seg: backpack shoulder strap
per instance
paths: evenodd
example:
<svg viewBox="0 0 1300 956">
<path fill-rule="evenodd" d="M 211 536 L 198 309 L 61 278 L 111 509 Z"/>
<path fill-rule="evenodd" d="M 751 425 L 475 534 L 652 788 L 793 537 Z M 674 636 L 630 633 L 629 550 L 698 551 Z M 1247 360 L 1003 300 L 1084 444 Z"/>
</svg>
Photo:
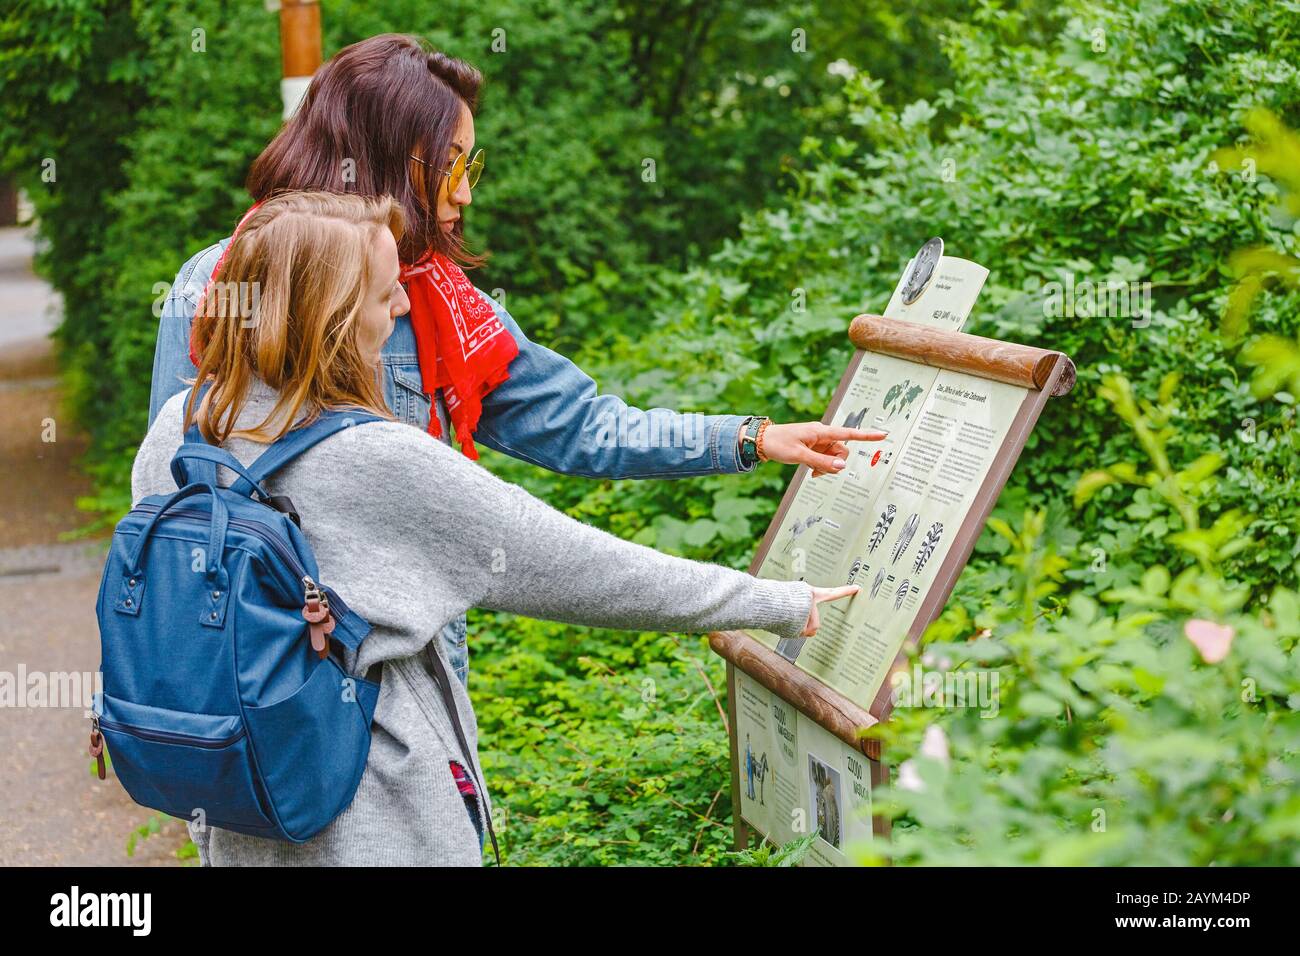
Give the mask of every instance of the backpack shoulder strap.
<svg viewBox="0 0 1300 956">
<path fill-rule="evenodd" d="M 264 480 L 311 447 L 340 430 L 358 424 L 385 420 L 372 413 L 358 409 L 354 410 L 333 410 L 323 413 L 311 425 L 293 430 L 272 444 L 250 466 L 245 466 L 226 449 L 207 443 L 197 425 L 192 425 L 185 433 L 185 441 L 171 461 L 171 471 L 179 488 L 195 482 L 217 485 L 217 466 L 222 465 L 240 476 L 230 489 L 249 498 L 255 492 L 265 500 L 271 499 L 261 486 Z M 210 385 L 206 382 L 194 386 L 199 402 Z"/>
<path fill-rule="evenodd" d="M 184 442 L 171 462 L 171 471 L 178 487 L 183 487 L 190 483 L 206 483 L 215 487 L 217 483 L 217 464 L 228 464 L 223 460 L 219 462 L 211 456 L 205 454 L 200 458 L 197 454 L 190 456 L 198 450 L 195 446 L 221 451 L 207 443 L 196 424 L 192 424 L 184 433 Z M 210 383 L 194 384 L 190 391 L 196 394 L 195 408 L 200 403 Z M 189 405 L 188 398 L 185 405 Z"/>
<path fill-rule="evenodd" d="M 385 420 L 372 413 L 357 409 L 353 410 L 334 410 L 323 413 L 310 425 L 294 429 L 276 441 L 251 464 L 232 488 L 237 494 L 250 495 L 255 487 L 306 451 L 333 434 L 355 425 Z"/>
</svg>

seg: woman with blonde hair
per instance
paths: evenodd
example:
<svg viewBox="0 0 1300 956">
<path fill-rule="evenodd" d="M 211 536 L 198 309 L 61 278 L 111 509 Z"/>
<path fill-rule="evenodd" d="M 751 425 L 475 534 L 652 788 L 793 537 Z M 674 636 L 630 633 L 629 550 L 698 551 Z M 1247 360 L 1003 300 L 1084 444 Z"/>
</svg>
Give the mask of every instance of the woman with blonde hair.
<svg viewBox="0 0 1300 956">
<path fill-rule="evenodd" d="M 373 626 L 357 652 L 343 650 L 345 671 L 381 682 L 368 760 L 352 804 L 311 840 L 297 845 L 217 829 L 191 830 L 207 865 L 321 865 L 426 864 L 479 865 L 492 805 L 478 763 L 476 722 L 462 682 L 448 678 L 447 650 L 437 636 L 449 620 L 477 606 L 583 625 L 645 630 L 765 629 L 785 638 L 816 633 L 818 603 L 854 594 L 857 588 L 817 589 L 804 583 L 763 580 L 715 565 L 666 556 L 575 521 L 492 475 L 426 432 L 398 423 L 384 403 L 380 364 L 385 341 L 410 304 L 398 275 L 403 212 L 394 199 L 291 192 L 267 199 L 246 216 L 196 314 L 194 333 L 200 347 L 199 389 L 175 395 L 162 407 L 139 451 L 133 469 L 133 500 L 174 488 L 169 464 L 190 424 L 247 465 L 272 441 L 326 409 L 357 408 L 390 419 L 346 428 L 302 454 L 267 481 L 267 493 L 291 497 L 326 582 Z M 221 467 L 217 481 L 228 486 L 237 476 Z"/>
</svg>

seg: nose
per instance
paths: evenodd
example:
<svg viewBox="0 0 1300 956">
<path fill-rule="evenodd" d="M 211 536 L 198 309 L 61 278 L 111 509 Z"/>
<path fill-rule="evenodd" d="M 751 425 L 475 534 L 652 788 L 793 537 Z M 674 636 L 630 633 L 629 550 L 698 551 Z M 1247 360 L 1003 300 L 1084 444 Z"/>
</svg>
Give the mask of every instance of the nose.
<svg viewBox="0 0 1300 956">
<path fill-rule="evenodd" d="M 472 190 L 468 183 L 468 176 L 462 176 L 455 192 L 451 198 L 454 205 L 459 206 L 467 206 L 471 204 L 472 200 Z"/>
<path fill-rule="evenodd" d="M 407 314 L 410 310 L 410 302 L 405 287 L 399 283 L 399 294 L 394 300 L 393 304 L 392 319 Z"/>
</svg>

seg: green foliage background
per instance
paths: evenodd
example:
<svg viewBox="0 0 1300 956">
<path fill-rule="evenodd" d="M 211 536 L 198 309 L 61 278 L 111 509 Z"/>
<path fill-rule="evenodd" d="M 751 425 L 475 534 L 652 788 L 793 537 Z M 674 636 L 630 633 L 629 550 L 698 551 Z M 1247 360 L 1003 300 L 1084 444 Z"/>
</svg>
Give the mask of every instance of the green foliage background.
<svg viewBox="0 0 1300 956">
<path fill-rule="evenodd" d="M 881 310 L 906 259 L 930 234 L 993 271 L 966 330 L 1068 351 L 1081 374 L 1070 398 L 1050 403 L 930 644 L 931 662 L 997 670 L 1003 692 L 1000 712 L 903 710 L 885 731 L 892 764 L 912 757 L 923 788 L 892 791 L 880 806 L 896 819 L 894 843 L 863 853 L 870 862 L 1299 863 L 1300 809 L 1295 793 L 1300 673 L 1295 585 L 1300 546 L 1294 394 L 1256 343 L 1296 341 L 1300 293 L 1282 285 L 1257 295 L 1246 328 L 1223 329 L 1236 250 L 1255 246 L 1295 256 L 1300 236 L 1278 180 L 1215 152 L 1246 141 L 1246 115 L 1261 106 L 1293 128 L 1300 124 L 1300 3 L 1067 1 L 1063 3 L 693 3 L 336 3 L 324 4 L 327 53 L 376 31 L 415 31 L 477 64 L 488 78 L 477 133 L 490 158 L 466 231 L 494 256 L 475 282 L 501 291 L 520 324 L 636 403 L 817 419 L 850 355 L 843 331 L 854 313 Z M 130 457 L 143 429 L 158 291 L 191 252 L 226 233 L 243 208 L 242 173 L 279 123 L 275 18 L 255 3 L 27 0 L 0 19 L 1 157 L 29 186 L 49 248 L 42 266 L 69 303 L 60 341 L 77 414 L 92 432 L 101 508 L 122 509 Z M 471 614 L 472 688 L 512 863 L 670 863 L 728 861 L 730 808 L 720 666 L 701 639 L 585 630 L 488 614 Z M 584 520 L 665 550 L 744 567 L 789 476 L 777 470 L 683 482 L 597 482 L 559 478 L 496 455 L 488 466 Z M 1150 322 L 1048 313 L 1043 285 L 1066 278 L 1151 282 Z M 1236 639 L 1224 664 L 1201 663 L 1182 631 L 1192 617 L 1232 626 Z M 948 744 L 947 760 L 913 755 L 935 726 Z M 53 157 L 59 178 L 41 182 L 41 160 Z"/>
</svg>

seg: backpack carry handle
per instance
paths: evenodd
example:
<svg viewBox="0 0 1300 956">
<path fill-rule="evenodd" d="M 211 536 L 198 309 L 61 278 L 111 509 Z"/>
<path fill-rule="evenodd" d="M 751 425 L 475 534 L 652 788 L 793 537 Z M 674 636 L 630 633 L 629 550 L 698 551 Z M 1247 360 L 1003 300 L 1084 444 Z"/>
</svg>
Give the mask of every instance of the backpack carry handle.
<svg viewBox="0 0 1300 956">
<path fill-rule="evenodd" d="M 142 564 L 147 544 L 158 521 L 176 504 L 186 498 L 199 494 L 210 494 L 212 499 L 212 509 L 211 526 L 205 571 L 209 578 L 214 578 L 222 568 L 222 559 L 229 519 L 228 508 L 213 485 L 205 483 L 194 483 L 182 488 L 165 501 L 143 529 L 124 567 L 124 577 L 138 580 L 144 578 Z"/>
<path fill-rule="evenodd" d="M 190 483 L 189 471 L 183 463 L 188 460 L 199 460 L 224 466 L 242 476 L 232 488 L 238 493 L 249 496 L 255 491 L 264 501 L 270 496 L 245 466 L 228 451 L 205 443 L 187 442 L 179 447 L 171 462 L 171 472 L 179 488 Z M 211 473 L 198 477 L 197 482 L 201 484 L 216 484 L 215 468 Z"/>
</svg>

